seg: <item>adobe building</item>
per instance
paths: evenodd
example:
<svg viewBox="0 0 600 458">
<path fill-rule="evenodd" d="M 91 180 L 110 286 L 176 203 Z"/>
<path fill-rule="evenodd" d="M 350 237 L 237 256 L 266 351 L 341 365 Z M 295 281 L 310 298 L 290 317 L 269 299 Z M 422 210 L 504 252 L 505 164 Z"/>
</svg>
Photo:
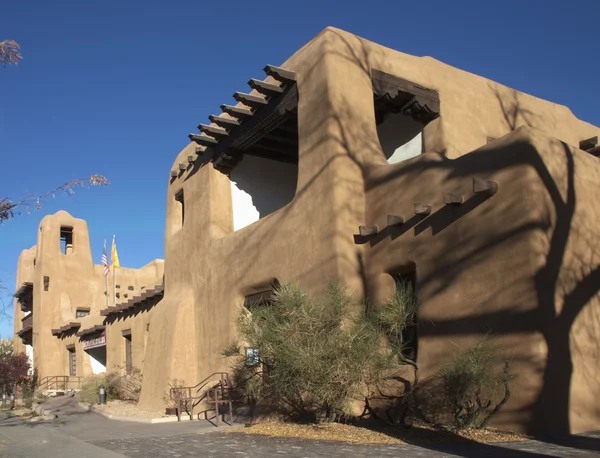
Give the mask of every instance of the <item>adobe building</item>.
<svg viewBox="0 0 600 458">
<path fill-rule="evenodd" d="M 220 351 L 236 337 L 235 320 L 240 308 L 257 296 L 268 294 L 274 282 L 293 282 L 312 293 L 318 293 L 329 279 L 342 280 L 354 294 L 379 304 L 393 293 L 398 278 L 413 278 L 419 303 L 418 345 L 415 349 L 422 379 L 432 375 L 446 358 L 489 335 L 518 376 L 509 402 L 495 419 L 495 426 L 530 432 L 578 432 L 600 429 L 598 350 L 600 263 L 598 236 L 600 172 L 598 139 L 600 128 L 577 119 L 568 108 L 517 91 L 427 57 L 411 57 L 334 28 L 328 28 L 279 66 L 265 66 L 266 79 L 250 79 L 251 92 L 235 92 L 235 103 L 221 105 L 222 114 L 212 114 L 174 161 L 168 181 L 165 245 L 164 288 L 156 299 L 144 335 L 143 385 L 139 406 L 146 410 L 163 409 L 165 392 L 174 378 L 192 385 L 229 366 Z M 127 318 L 91 325 L 105 327 L 110 356 L 110 329 Z M 114 307 L 101 312 L 107 316 L 123 313 Z M 64 342 L 52 347 L 63 352 Z"/>
<path fill-rule="evenodd" d="M 130 366 L 136 362 L 140 367 L 144 351 L 140 348 L 146 331 L 133 333 L 138 336 L 132 351 L 129 344 L 129 360 L 126 355 L 127 339 L 115 339 L 112 352 L 107 352 L 104 319 L 99 312 L 106 310 L 107 299 L 104 269 L 101 264 L 93 264 L 87 225 L 83 220 L 74 218 L 65 211 L 60 211 L 55 214 L 44 217 L 39 226 L 36 246 L 22 252 L 18 264 L 14 312 L 15 332 L 20 339 L 15 339 L 15 351 L 29 354 L 39 380 L 51 389 L 63 388 L 62 381 L 65 376 L 72 376 L 65 388 L 76 388 L 82 377 L 106 371 L 107 364 L 110 368 Z M 110 274 L 108 302 L 114 309 L 132 298 L 161 289 L 164 268 L 162 260 L 157 260 L 139 269 L 119 268 L 117 274 L 118 284 L 114 285 Z M 147 313 L 137 318 L 129 320 L 127 329 L 131 336 L 133 331 L 144 328 Z M 116 286 L 117 303 L 113 304 L 114 290 Z M 131 356 L 138 356 L 138 360 L 131 360 Z M 57 376 L 62 379 L 57 384 Z"/>
</svg>

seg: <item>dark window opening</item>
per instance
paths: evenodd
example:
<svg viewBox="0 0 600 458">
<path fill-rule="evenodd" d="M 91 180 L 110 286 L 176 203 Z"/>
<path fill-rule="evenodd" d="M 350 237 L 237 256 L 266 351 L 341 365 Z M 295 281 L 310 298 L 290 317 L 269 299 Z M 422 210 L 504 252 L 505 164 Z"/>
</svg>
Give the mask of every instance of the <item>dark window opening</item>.
<svg viewBox="0 0 600 458">
<path fill-rule="evenodd" d="M 123 336 L 125 340 L 125 367 L 127 375 L 131 375 L 133 370 L 132 359 L 132 348 L 131 331 L 124 331 Z"/>
<path fill-rule="evenodd" d="M 393 276 L 396 282 L 396 287 L 397 291 L 401 288 L 407 288 L 410 292 L 412 296 L 412 300 L 415 301 L 415 310 L 411 318 L 410 318 L 408 326 L 402 331 L 401 337 L 403 345 L 402 355 L 406 358 L 412 361 L 417 361 L 418 349 L 418 318 L 416 308 L 417 299 L 416 284 L 416 271 L 409 271 L 411 272 L 406 272 L 394 274 Z"/>
<path fill-rule="evenodd" d="M 76 352 L 74 347 L 72 348 L 68 348 L 69 356 L 69 375 L 72 376 L 76 376 Z"/>
<path fill-rule="evenodd" d="M 425 88 L 405 80 L 377 70 L 372 70 L 372 81 L 374 96 L 374 106 L 378 137 L 387 162 L 391 164 L 403 161 L 419 155 L 423 152 L 423 143 L 422 134 L 426 125 L 439 116 L 440 108 L 439 96 L 436 91 Z"/>
<path fill-rule="evenodd" d="M 89 315 L 90 314 L 90 310 L 88 309 L 77 309 L 76 312 L 76 318 L 81 318 Z"/>
<path fill-rule="evenodd" d="M 255 292 L 246 296 L 244 302 L 244 306 L 250 310 L 254 307 L 258 306 L 267 305 L 270 303 L 274 295 L 275 290 L 278 288 L 279 284 L 278 280 L 275 278 L 273 282 L 262 287 L 255 288 Z"/>
<path fill-rule="evenodd" d="M 180 191 L 175 194 L 175 201 L 179 203 L 178 208 L 179 217 L 180 225 L 183 226 L 185 217 L 184 192 L 182 188 Z"/>
<path fill-rule="evenodd" d="M 61 250 L 63 254 L 71 254 L 73 251 L 73 227 L 61 226 L 60 230 L 60 234 Z"/>
</svg>

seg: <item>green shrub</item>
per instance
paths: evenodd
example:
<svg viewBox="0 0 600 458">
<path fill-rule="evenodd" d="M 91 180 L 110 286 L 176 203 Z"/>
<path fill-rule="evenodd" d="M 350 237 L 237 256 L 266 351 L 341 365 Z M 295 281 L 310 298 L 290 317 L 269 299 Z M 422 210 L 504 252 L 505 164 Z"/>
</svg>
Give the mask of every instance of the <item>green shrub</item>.
<svg viewBox="0 0 600 458">
<path fill-rule="evenodd" d="M 500 411 L 502 407 L 508 400 L 510 393 L 509 383 L 514 378 L 509 373 L 509 361 L 505 361 L 503 371 L 499 370 L 499 362 L 496 349 L 483 340 L 462 353 L 458 353 L 443 366 L 439 372 L 439 376 L 448 405 L 452 409 L 453 427 L 459 430 L 471 427 L 481 428 L 486 427 L 491 418 Z M 503 390 L 503 397 L 497 401 Z M 498 403 L 491 409 L 494 402 Z"/>
<path fill-rule="evenodd" d="M 240 355 L 241 346 L 235 342 L 224 349 L 223 354 L 234 358 L 234 382 L 253 401 L 264 399 L 272 403 L 283 413 L 295 419 L 313 421 L 325 419 L 330 420 L 350 415 L 352 404 L 358 400 L 363 401 L 368 398 L 381 376 L 398 364 L 387 351 L 383 351 L 380 345 L 380 335 L 376 322 L 365 314 L 365 304 L 354 300 L 343 287 L 330 283 L 321 296 L 314 298 L 292 285 L 280 285 L 269 302 L 253 305 L 250 310 L 242 309 L 238 318 L 238 327 L 240 335 L 249 348 L 259 349 L 259 354 L 249 359 L 244 355 Z"/>
<path fill-rule="evenodd" d="M 79 395 L 80 400 L 84 402 L 95 403 L 99 402 L 99 389 L 102 384 L 105 388 L 107 397 L 107 401 L 114 400 L 133 401 L 138 402 L 141 391 L 143 377 L 142 372 L 138 369 L 134 368 L 131 375 L 123 374 L 119 371 L 112 372 L 95 375 L 86 378 L 83 383 Z"/>
<path fill-rule="evenodd" d="M 99 389 L 101 385 L 104 385 L 106 389 L 106 374 L 102 373 L 102 374 L 95 375 L 87 377 L 85 379 L 78 394 L 80 401 L 88 403 L 95 404 L 99 402 Z"/>
</svg>

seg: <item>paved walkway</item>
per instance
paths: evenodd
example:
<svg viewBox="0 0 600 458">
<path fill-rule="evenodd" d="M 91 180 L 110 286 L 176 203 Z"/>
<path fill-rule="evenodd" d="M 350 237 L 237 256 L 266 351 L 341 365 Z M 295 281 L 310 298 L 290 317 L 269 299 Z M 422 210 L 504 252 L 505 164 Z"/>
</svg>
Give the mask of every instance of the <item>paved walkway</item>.
<svg viewBox="0 0 600 458">
<path fill-rule="evenodd" d="M 271 458 L 283 456 L 293 458 L 324 457 L 333 458 L 352 456 L 357 458 L 368 457 L 433 457 L 493 457 L 516 458 L 567 457 L 600 457 L 600 433 L 574 437 L 565 442 L 552 444 L 532 441 L 518 443 L 487 445 L 467 442 L 450 446 L 429 445 L 425 448 L 412 445 L 363 445 L 324 441 L 302 440 L 287 438 L 276 438 L 225 432 L 204 421 L 199 421 L 165 424 L 150 424 L 123 422 L 108 419 L 94 412 L 87 412 L 77 406 L 73 398 L 60 398 L 52 401 L 51 405 L 59 417 L 49 422 L 32 423 L 16 418 L 8 418 L 0 412 L 0 458 L 18 458 L 59 457 L 63 458 L 160 457 L 219 457 L 226 456 Z"/>
</svg>

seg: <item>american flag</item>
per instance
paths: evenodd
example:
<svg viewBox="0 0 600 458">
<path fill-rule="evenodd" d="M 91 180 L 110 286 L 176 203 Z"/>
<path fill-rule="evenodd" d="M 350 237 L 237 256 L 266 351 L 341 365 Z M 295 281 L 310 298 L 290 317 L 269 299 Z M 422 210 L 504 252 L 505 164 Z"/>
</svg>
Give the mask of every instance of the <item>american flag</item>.
<svg viewBox="0 0 600 458">
<path fill-rule="evenodd" d="M 104 275 L 106 276 L 109 274 L 110 270 L 106 252 L 106 239 L 104 242 L 104 247 L 102 257 L 102 264 L 104 267 Z"/>
</svg>

